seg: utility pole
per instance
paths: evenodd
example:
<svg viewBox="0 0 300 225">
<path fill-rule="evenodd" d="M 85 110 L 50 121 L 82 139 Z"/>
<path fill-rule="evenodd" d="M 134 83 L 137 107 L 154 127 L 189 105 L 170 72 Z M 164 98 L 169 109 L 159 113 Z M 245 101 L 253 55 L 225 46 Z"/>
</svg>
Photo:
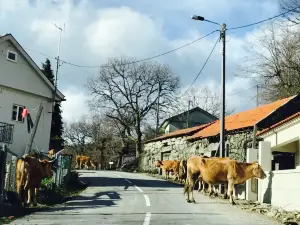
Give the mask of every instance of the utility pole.
<svg viewBox="0 0 300 225">
<path fill-rule="evenodd" d="M 226 42 L 225 37 L 226 39 L 226 25 L 225 23 L 221 25 L 219 23 L 205 19 L 203 16 L 199 16 L 193 15 L 192 18 L 193 20 L 204 21 L 215 24 L 221 26 L 220 40 L 222 40 L 222 67 L 221 86 L 221 97 L 220 116 L 220 138 L 219 153 L 219 157 L 223 157 L 225 154 L 225 105 L 225 67 L 226 69 L 225 62 L 225 46 Z M 221 188 L 221 183 L 219 186 L 220 194 L 222 189 Z"/>
<path fill-rule="evenodd" d="M 258 108 L 259 105 L 259 86 L 257 83 L 256 88 L 256 104 Z"/>
<path fill-rule="evenodd" d="M 55 101 L 55 97 L 57 90 L 57 80 L 59 67 L 63 64 L 60 64 L 60 56 L 59 58 L 60 52 L 61 40 L 61 36 L 63 29 L 55 24 L 52 24 L 58 29 L 59 29 L 60 32 L 59 37 L 58 50 L 57 57 L 55 58 L 57 62 L 56 67 L 55 79 L 54 83 L 55 91 L 54 89 L 53 100 L 53 107 L 52 114 L 54 111 Z"/>
<path fill-rule="evenodd" d="M 220 38 L 222 41 L 222 67 L 221 86 L 221 100 L 220 127 L 220 157 L 223 157 L 225 152 L 225 109 L 225 66 L 225 53 L 226 35 L 226 23 L 222 24 Z"/>
<path fill-rule="evenodd" d="M 187 119 L 186 124 L 187 122 L 187 129 L 189 126 L 189 115 L 190 107 L 190 103 L 193 102 L 189 100 L 188 103 L 188 108 L 187 115 Z"/>
<path fill-rule="evenodd" d="M 221 158 L 224 157 L 225 153 L 225 108 L 225 68 L 226 70 L 225 64 L 225 60 L 226 54 L 225 56 L 226 32 L 226 23 L 222 24 L 221 29 L 220 39 L 222 40 L 222 67 L 221 86 L 221 101 L 220 120 L 220 150 L 219 154 Z M 219 193 L 222 193 L 222 184 L 220 184 L 219 187 Z"/>
<path fill-rule="evenodd" d="M 158 133 L 159 125 L 159 106 L 160 102 L 161 86 L 159 82 L 158 96 L 157 105 L 156 121 L 156 126 L 155 137 L 157 137 L 159 132 Z"/>
</svg>

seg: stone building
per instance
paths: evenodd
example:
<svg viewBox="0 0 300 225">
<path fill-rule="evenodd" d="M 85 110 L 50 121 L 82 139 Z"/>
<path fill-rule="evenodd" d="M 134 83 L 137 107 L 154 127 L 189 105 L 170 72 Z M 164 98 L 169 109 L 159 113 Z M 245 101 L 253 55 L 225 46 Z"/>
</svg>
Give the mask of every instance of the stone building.
<svg viewBox="0 0 300 225">
<path fill-rule="evenodd" d="M 246 161 L 246 156 L 247 148 L 257 148 L 258 141 L 256 137 L 256 133 L 282 120 L 299 111 L 300 111 L 300 99 L 299 95 L 289 97 L 245 111 L 233 114 L 225 117 L 225 128 L 226 132 L 225 136 L 226 144 L 226 148 L 225 155 L 240 161 Z M 145 142 L 143 152 L 140 161 L 140 170 L 145 171 L 150 171 L 155 169 L 153 164 L 155 160 L 172 159 L 186 159 L 190 156 L 203 154 L 209 156 L 219 156 L 219 138 L 220 122 L 218 120 L 206 124 L 197 126 L 191 128 L 181 129 Z"/>
</svg>

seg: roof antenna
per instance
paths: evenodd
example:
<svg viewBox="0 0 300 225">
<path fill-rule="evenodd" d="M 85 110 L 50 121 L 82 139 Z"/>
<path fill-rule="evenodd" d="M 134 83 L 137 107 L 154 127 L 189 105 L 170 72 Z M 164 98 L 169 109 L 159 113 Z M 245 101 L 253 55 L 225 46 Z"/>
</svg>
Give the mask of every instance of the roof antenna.
<svg viewBox="0 0 300 225">
<path fill-rule="evenodd" d="M 59 55 L 60 55 L 61 37 L 62 31 L 65 30 L 65 22 L 64 24 L 64 28 L 62 28 L 54 23 L 52 23 L 59 31 L 60 32 L 59 35 L 59 39 L 58 48 L 57 57 L 55 57 L 56 61 L 57 61 L 55 77 L 54 84 L 54 86 L 55 90 L 54 88 L 53 99 L 53 104 L 52 113 L 54 112 L 55 100 L 55 98 L 57 90 L 57 80 L 59 67 L 63 64 L 63 63 L 64 62 L 60 63 L 60 59 Z"/>
</svg>

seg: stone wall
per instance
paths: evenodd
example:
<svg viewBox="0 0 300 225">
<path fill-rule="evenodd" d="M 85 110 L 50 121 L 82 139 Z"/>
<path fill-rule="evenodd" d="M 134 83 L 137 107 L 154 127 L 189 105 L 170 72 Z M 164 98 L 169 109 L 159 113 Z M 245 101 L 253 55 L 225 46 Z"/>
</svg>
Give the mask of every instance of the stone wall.
<svg viewBox="0 0 300 225">
<path fill-rule="evenodd" d="M 214 138 L 207 139 L 207 138 L 202 139 L 191 142 L 186 140 L 187 137 L 177 137 L 155 142 L 151 142 L 144 145 L 143 152 L 140 159 L 140 170 L 145 171 L 149 171 L 157 169 L 153 165 L 156 160 L 160 160 L 164 153 L 170 152 L 168 158 L 171 159 L 186 159 L 192 155 L 198 155 L 203 154 L 209 156 L 213 156 L 212 152 L 216 151 L 218 147 L 218 141 Z M 233 134 L 227 134 L 227 140 L 229 156 L 236 160 L 246 162 L 246 149 L 252 147 L 252 130 L 247 130 L 249 131 L 245 131 Z"/>
</svg>

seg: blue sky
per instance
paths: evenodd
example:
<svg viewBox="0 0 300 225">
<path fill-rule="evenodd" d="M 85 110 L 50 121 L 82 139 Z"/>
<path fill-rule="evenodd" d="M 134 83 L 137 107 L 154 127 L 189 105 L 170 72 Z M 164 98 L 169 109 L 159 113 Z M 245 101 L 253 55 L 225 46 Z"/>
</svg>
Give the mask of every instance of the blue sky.
<svg viewBox="0 0 300 225">
<path fill-rule="evenodd" d="M 0 0 L 0 34 L 12 33 L 39 66 L 46 59 L 43 54 L 55 57 L 57 53 L 58 31 L 51 23 L 61 25 L 66 24 L 66 29 L 63 33 L 61 49 L 61 59 L 77 64 L 84 65 L 101 65 L 108 57 L 124 55 L 140 59 L 161 53 L 185 44 L 218 28 L 213 24 L 191 20 L 191 15 L 195 14 L 203 16 L 207 19 L 221 23 L 225 22 L 228 28 L 251 23 L 275 15 L 279 11 L 277 1 L 271 0 L 253 0 L 249 1 L 233 0 L 171 0 L 125 0 L 98 0 L 83 1 L 79 0 Z M 228 96 L 227 101 L 229 105 L 237 111 L 248 109 L 254 107 L 256 102 L 253 98 L 257 89 L 244 90 L 254 85 L 249 79 L 239 80 L 233 75 L 242 73 L 236 69 L 242 62 L 247 53 L 247 44 L 260 29 L 260 25 L 243 29 L 228 32 L 227 53 L 227 84 L 227 93 L 241 92 L 241 94 Z M 209 53 L 219 34 L 215 34 L 177 52 L 155 59 L 156 61 L 169 64 L 176 75 L 180 76 L 183 90 L 193 81 Z M 88 113 L 88 109 L 83 102 L 87 99 L 82 85 L 87 77 L 91 74 L 96 74 L 100 70 L 90 68 L 82 69 L 64 64 L 59 69 L 59 89 L 66 95 L 67 101 L 63 106 L 63 118 L 70 119 Z M 220 81 L 221 64 L 220 45 L 219 43 L 210 60 L 195 85 L 208 85 L 213 89 L 218 90 Z M 54 70 L 55 66 L 55 60 L 50 58 Z M 78 110 L 74 113 L 75 106 Z"/>
</svg>

